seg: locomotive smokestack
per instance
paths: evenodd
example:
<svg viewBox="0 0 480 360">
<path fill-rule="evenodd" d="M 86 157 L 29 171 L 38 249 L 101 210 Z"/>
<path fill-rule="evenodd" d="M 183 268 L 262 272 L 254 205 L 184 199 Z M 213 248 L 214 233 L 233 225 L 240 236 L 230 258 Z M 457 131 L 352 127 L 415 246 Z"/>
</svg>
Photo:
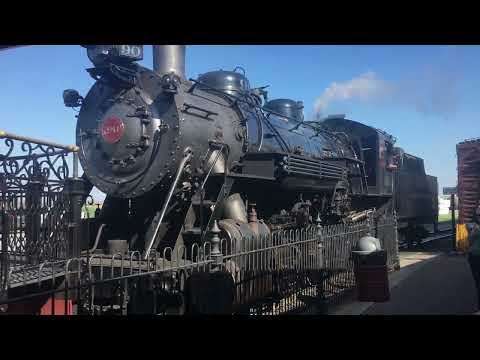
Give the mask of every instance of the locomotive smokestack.
<svg viewBox="0 0 480 360">
<path fill-rule="evenodd" d="M 173 72 L 184 80 L 186 76 L 185 71 L 185 59 L 186 45 L 153 45 L 153 68 L 156 73 L 160 75 L 163 75 L 167 73 Z"/>
</svg>

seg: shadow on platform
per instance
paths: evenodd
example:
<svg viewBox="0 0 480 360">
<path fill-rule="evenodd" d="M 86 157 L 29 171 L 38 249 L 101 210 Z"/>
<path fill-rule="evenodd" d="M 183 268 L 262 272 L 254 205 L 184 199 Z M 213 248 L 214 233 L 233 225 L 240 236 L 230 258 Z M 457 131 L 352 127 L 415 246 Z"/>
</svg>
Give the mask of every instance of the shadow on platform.
<svg viewBox="0 0 480 360">
<path fill-rule="evenodd" d="M 363 314 L 370 315 L 469 315 L 477 312 L 477 297 L 473 278 L 467 260 L 463 254 L 442 254 L 433 258 L 422 266 L 421 262 L 410 266 L 406 266 L 405 270 L 411 269 L 417 265 L 419 268 L 391 289 L 391 301 L 384 303 L 376 303 L 369 307 Z"/>
<path fill-rule="evenodd" d="M 380 303 L 359 302 L 352 300 L 333 309 L 330 313 L 334 315 L 460 315 L 470 315 L 477 312 L 477 297 L 473 278 L 465 255 L 454 253 L 426 252 L 401 252 L 400 257 L 401 269 L 389 275 L 391 298 L 390 302 Z"/>
</svg>

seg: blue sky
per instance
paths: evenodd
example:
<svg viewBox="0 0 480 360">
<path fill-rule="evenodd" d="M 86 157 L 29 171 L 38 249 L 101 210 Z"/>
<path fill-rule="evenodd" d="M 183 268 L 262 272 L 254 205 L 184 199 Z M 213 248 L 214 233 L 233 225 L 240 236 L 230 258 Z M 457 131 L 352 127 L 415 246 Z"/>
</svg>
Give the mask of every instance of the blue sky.
<svg viewBox="0 0 480 360">
<path fill-rule="evenodd" d="M 270 85 L 269 98 L 286 97 L 304 101 L 306 117 L 314 115 L 314 106 L 319 98 L 329 99 L 326 106 L 322 108 L 322 114 L 345 113 L 348 118 L 382 129 L 397 137 L 397 144 L 408 152 L 424 158 L 427 172 L 438 177 L 440 186 L 456 186 L 456 164 L 455 145 L 464 139 L 480 137 L 477 116 L 480 46 L 236 46 L 188 46 L 186 66 L 188 77 L 195 77 L 204 72 L 219 69 L 232 69 L 237 66 L 244 67 L 252 86 Z M 84 70 L 91 66 L 84 48 L 76 45 L 66 46 L 26 46 L 0 52 L 0 129 L 64 143 L 74 143 L 75 120 L 74 111 L 63 106 L 62 93 L 64 89 L 75 88 L 84 96 L 94 82 Z M 143 65 L 152 68 L 151 46 L 145 46 Z"/>
</svg>

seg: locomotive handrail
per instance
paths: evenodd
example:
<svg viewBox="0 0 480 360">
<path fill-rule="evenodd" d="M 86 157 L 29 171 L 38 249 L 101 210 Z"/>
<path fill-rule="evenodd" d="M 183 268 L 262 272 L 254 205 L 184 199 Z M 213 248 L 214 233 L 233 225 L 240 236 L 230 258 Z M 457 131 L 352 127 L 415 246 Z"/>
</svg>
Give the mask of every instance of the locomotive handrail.
<svg viewBox="0 0 480 360">
<path fill-rule="evenodd" d="M 249 104 L 256 108 L 257 108 L 269 113 L 286 118 L 295 122 L 298 122 L 298 120 L 289 116 L 284 115 L 276 112 L 267 108 L 253 104 L 243 99 L 232 94 L 230 94 L 220 89 L 216 88 L 197 80 L 190 78 L 188 80 L 194 83 L 216 91 L 222 94 L 239 102 L 241 102 Z M 304 122 L 300 122 L 300 124 L 304 124 Z"/>
<path fill-rule="evenodd" d="M 263 116 L 261 117 L 267 125 L 267 126 L 271 132 L 272 131 L 276 133 L 271 135 L 273 135 L 277 137 L 277 139 L 279 139 L 283 145 L 285 150 L 290 153 L 292 151 L 285 140 L 280 134 L 276 127 L 270 123 L 269 119 L 268 119 L 271 114 L 271 113 L 266 116 Z M 263 134 L 262 139 L 265 134 Z"/>
<path fill-rule="evenodd" d="M 236 72 L 237 69 L 242 70 L 244 77 L 246 74 L 246 72 L 244 68 L 240 66 L 238 66 L 234 68 L 233 72 Z"/>
<path fill-rule="evenodd" d="M 288 116 L 283 115 L 253 103 L 247 101 L 243 99 L 232 94 L 227 93 L 219 89 L 194 79 L 190 78 L 189 81 L 191 81 L 195 84 L 197 84 L 205 87 L 220 93 L 230 99 L 235 100 L 233 104 L 240 102 L 248 104 L 252 106 L 256 109 L 259 109 L 269 113 L 289 119 L 293 121 L 297 122 L 297 120 Z M 289 147 L 272 124 L 268 120 L 266 116 L 261 116 L 260 119 L 267 123 L 270 130 L 274 129 L 273 130 L 282 142 L 285 147 L 285 150 L 290 151 Z M 189 90 L 193 91 L 193 87 Z M 303 122 L 298 123 L 302 124 Z"/>
</svg>

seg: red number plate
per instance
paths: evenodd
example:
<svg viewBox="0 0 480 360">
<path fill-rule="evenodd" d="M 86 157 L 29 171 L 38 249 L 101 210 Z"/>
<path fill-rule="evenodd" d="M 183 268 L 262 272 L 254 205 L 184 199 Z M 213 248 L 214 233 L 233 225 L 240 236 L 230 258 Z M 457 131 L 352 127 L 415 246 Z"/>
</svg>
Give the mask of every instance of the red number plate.
<svg viewBox="0 0 480 360">
<path fill-rule="evenodd" d="M 118 142 L 122 137 L 124 133 L 124 123 L 119 118 L 115 117 L 108 117 L 102 124 L 101 129 L 101 133 L 104 140 L 108 143 L 112 144 Z"/>
</svg>

